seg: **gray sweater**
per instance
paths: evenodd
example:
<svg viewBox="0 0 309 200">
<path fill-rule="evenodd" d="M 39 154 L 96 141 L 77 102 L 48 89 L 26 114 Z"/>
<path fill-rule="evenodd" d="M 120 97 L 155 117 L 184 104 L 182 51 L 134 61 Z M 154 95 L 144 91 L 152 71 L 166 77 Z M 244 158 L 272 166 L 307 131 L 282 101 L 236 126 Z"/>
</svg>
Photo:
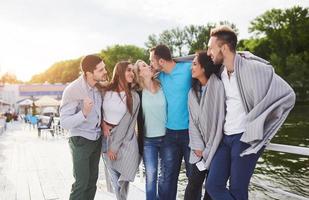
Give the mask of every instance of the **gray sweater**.
<svg viewBox="0 0 309 200">
<path fill-rule="evenodd" d="M 132 91 L 133 104 L 132 115 L 127 111 L 123 118 L 121 120 L 118 125 L 111 130 L 111 135 L 108 142 L 109 147 L 112 151 L 117 153 L 117 159 L 113 161 L 111 160 L 107 160 L 108 164 L 114 169 L 120 173 L 119 181 L 134 181 L 135 176 L 140 162 L 140 156 L 138 146 L 137 137 L 135 129 L 137 120 L 137 116 L 140 104 L 139 96 L 136 92 Z"/>
<path fill-rule="evenodd" d="M 189 133 L 190 141 L 189 145 L 191 149 L 190 159 L 190 163 L 194 163 L 199 162 L 200 158 L 196 156 L 193 150 L 203 150 L 203 158 L 206 164 L 205 165 L 207 169 L 209 168 L 211 161 L 219 145 L 223 135 L 223 128 L 225 116 L 224 88 L 223 84 L 215 74 L 212 74 L 208 81 L 206 93 L 201 97 L 200 103 L 198 103 L 198 99 L 195 94 L 192 88 L 190 91 L 188 100 L 189 110 Z"/>
</svg>

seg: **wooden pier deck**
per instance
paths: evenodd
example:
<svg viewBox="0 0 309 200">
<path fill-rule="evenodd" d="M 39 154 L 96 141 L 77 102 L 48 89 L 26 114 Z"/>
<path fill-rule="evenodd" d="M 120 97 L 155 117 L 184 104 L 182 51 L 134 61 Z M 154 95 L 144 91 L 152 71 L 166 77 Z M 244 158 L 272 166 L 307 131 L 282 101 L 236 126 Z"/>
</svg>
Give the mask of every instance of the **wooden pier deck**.
<svg viewBox="0 0 309 200">
<path fill-rule="evenodd" d="M 29 125 L 24 124 L 20 122 L 15 122 L 8 124 L 7 131 L 0 135 L 0 200 L 58 200 L 62 199 L 65 200 L 69 199 L 70 189 L 73 182 L 71 157 L 67 139 L 63 137 L 53 137 L 49 134 L 40 138 L 38 138 L 36 129 L 30 129 Z M 104 176 L 103 162 L 101 160 L 99 178 L 97 185 L 98 187 L 95 200 L 109 200 L 116 199 L 114 194 L 107 192 Z M 136 200 L 141 199 L 145 199 L 145 195 L 141 187 L 136 185 L 143 185 L 141 184 L 130 184 L 129 199 Z"/>
</svg>

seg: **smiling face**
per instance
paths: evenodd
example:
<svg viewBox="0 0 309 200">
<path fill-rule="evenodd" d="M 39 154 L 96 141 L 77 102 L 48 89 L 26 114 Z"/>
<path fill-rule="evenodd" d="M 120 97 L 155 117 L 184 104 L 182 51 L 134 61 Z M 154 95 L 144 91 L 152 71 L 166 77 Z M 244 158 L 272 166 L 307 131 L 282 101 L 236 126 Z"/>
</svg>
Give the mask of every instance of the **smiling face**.
<svg viewBox="0 0 309 200">
<path fill-rule="evenodd" d="M 197 79 L 202 76 L 205 76 L 204 73 L 205 70 L 204 69 L 198 61 L 198 56 L 196 55 L 193 60 L 191 68 L 192 72 L 192 78 L 196 78 Z"/>
<path fill-rule="evenodd" d="M 93 72 L 92 74 L 91 72 L 93 80 L 97 82 L 104 81 L 107 79 L 107 72 L 105 67 L 105 63 L 103 61 L 98 64 Z"/>
<path fill-rule="evenodd" d="M 211 57 L 211 58 L 215 65 L 216 64 L 223 64 L 224 58 L 222 51 L 222 46 L 221 42 L 216 38 L 218 37 L 212 36 L 209 41 L 208 44 L 207 55 Z"/>
<path fill-rule="evenodd" d="M 125 74 L 125 79 L 127 83 L 133 83 L 134 79 L 133 65 L 131 64 L 129 64 L 126 69 Z"/>
</svg>

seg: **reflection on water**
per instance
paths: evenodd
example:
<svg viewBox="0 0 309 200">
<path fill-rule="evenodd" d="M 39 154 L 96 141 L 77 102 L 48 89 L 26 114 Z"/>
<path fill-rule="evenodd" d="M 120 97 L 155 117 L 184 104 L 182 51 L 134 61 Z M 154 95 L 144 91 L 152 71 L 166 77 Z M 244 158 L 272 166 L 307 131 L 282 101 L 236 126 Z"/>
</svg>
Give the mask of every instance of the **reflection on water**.
<svg viewBox="0 0 309 200">
<path fill-rule="evenodd" d="M 286 196 L 268 189 L 262 188 L 253 183 L 257 183 L 270 188 L 275 188 L 309 198 L 309 157 L 270 151 L 265 151 L 259 160 L 253 176 L 250 187 L 250 199 L 266 200 L 275 199 L 281 200 L 290 199 L 296 199 L 298 198 Z M 309 148 L 309 106 L 296 106 L 295 107 L 290 114 L 284 125 L 273 139 L 271 142 L 275 143 L 307 147 Z M 178 186 L 179 198 L 182 199 L 186 185 L 186 178 L 185 173 L 181 173 Z"/>
<path fill-rule="evenodd" d="M 259 160 L 253 177 L 252 182 L 260 183 L 269 187 L 276 188 L 309 198 L 309 157 L 270 151 L 265 151 Z M 295 107 L 289 116 L 286 122 L 275 137 L 270 141 L 273 143 L 285 144 L 305 147 L 309 147 L 309 139 L 308 135 L 309 129 L 309 106 L 295 106 Z M 250 189 L 250 196 L 252 199 L 294 199 L 290 197 L 288 198 L 287 197 L 259 187 L 253 184 Z"/>
</svg>

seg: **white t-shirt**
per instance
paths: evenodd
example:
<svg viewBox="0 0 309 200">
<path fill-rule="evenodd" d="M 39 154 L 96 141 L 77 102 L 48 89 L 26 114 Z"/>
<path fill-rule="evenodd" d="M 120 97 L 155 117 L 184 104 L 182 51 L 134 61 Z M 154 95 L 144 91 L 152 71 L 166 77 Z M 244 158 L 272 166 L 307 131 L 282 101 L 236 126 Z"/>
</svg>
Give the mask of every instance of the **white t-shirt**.
<svg viewBox="0 0 309 200">
<path fill-rule="evenodd" d="M 227 70 L 225 67 L 224 70 L 221 75 L 222 80 L 224 85 L 226 97 L 226 114 L 224 126 L 224 133 L 227 135 L 231 135 L 241 133 L 245 131 L 246 114 L 241 98 L 238 86 L 237 83 L 236 74 L 235 70 L 234 72 L 230 74 L 230 78 L 228 77 Z"/>
<path fill-rule="evenodd" d="M 127 111 L 126 103 L 126 99 L 125 92 L 123 91 L 119 93 L 114 91 L 107 91 L 104 96 L 103 103 L 103 117 L 106 122 L 113 125 L 118 125 L 120 121 L 123 117 Z"/>
</svg>

